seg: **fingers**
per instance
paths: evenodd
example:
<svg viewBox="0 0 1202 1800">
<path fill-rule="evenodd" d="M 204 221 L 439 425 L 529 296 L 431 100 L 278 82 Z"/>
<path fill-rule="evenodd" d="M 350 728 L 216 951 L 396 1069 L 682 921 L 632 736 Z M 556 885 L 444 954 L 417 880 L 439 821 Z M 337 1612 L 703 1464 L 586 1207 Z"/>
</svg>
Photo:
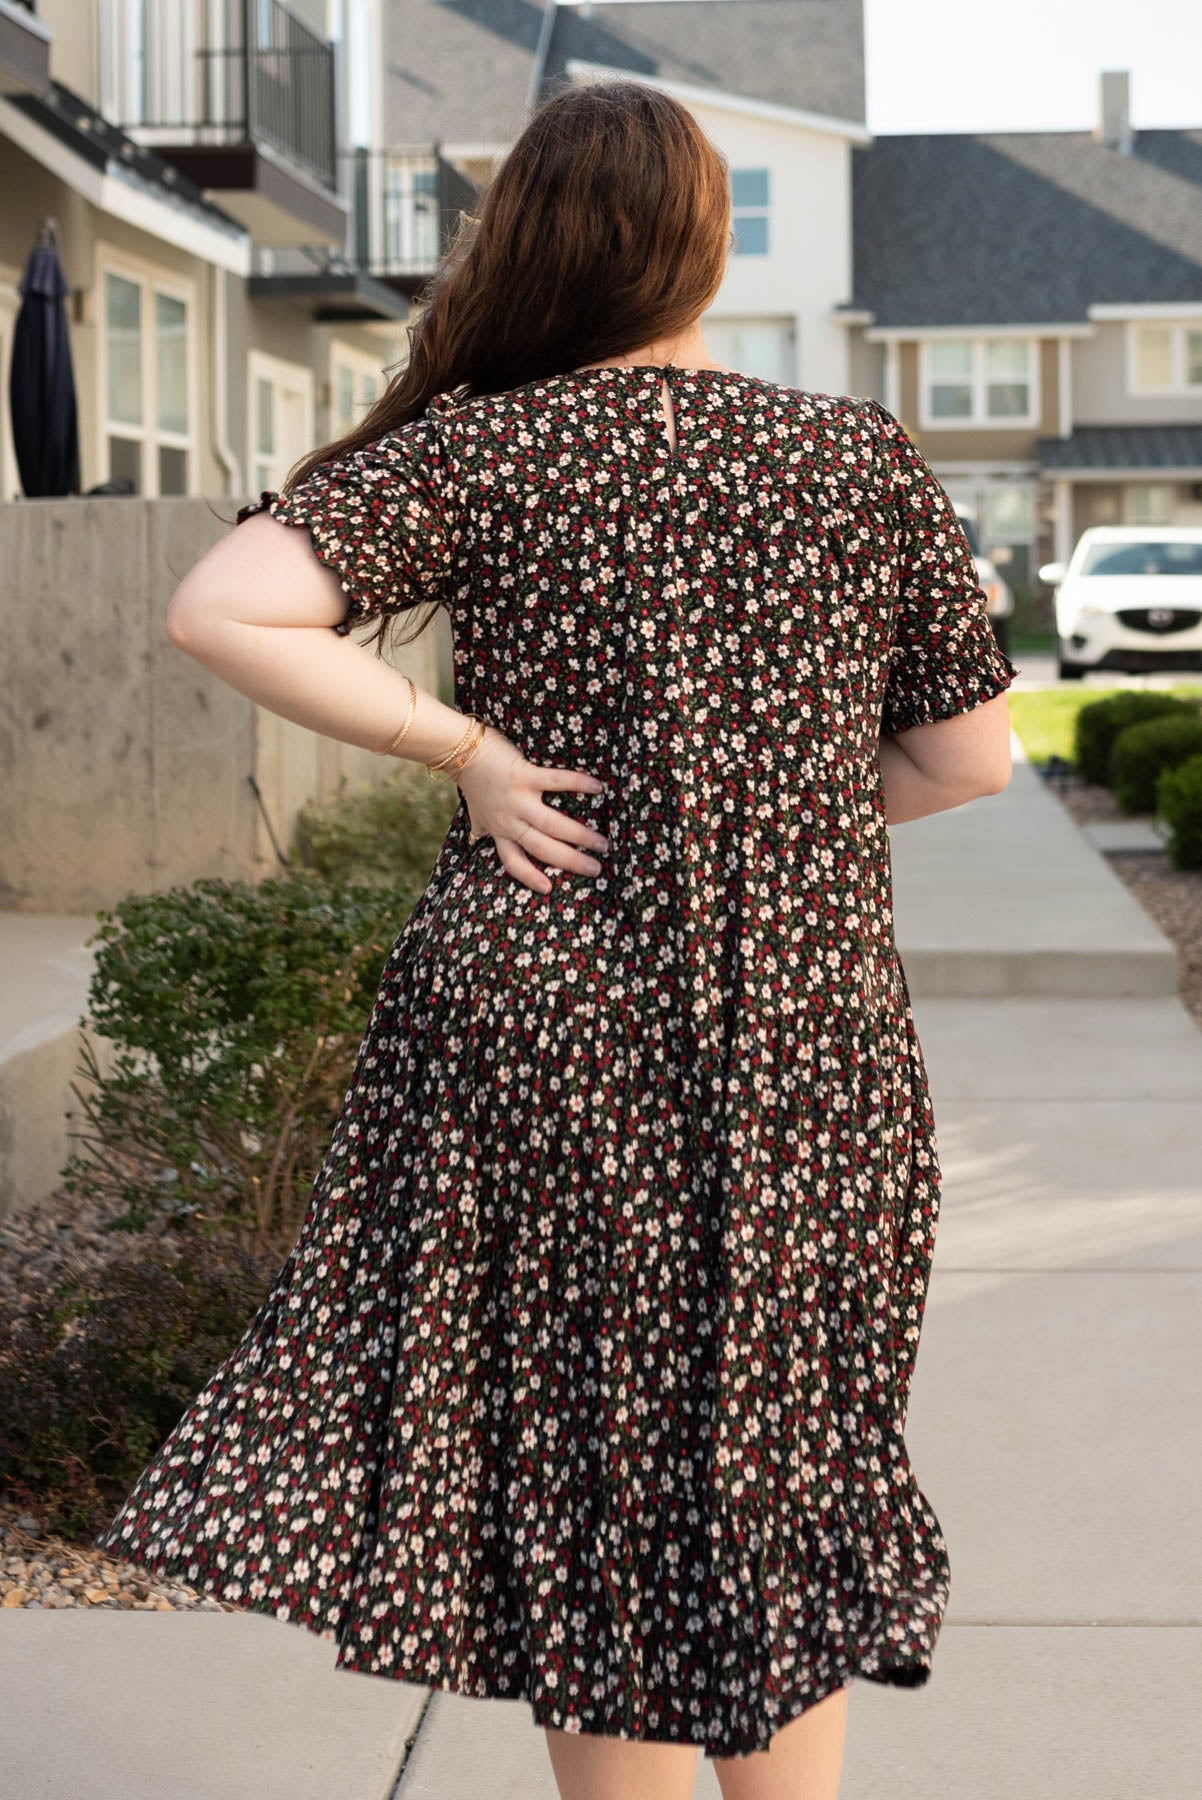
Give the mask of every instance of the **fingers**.
<svg viewBox="0 0 1202 1800">
<path fill-rule="evenodd" d="M 499 838 L 494 840 L 502 863 L 507 872 L 535 891 L 549 894 L 553 889 L 553 882 L 522 851 L 512 838 Z"/>
<path fill-rule="evenodd" d="M 532 824 L 521 833 L 521 848 L 544 863 L 572 872 L 595 875 L 603 871 L 603 863 L 599 858 L 575 849 L 561 838 L 542 831 Z"/>
<path fill-rule="evenodd" d="M 535 856 L 542 862 L 569 872 L 594 875 L 602 873 L 604 866 L 600 860 L 578 851 L 531 826 L 523 829 L 521 844 L 509 837 L 494 838 L 501 861 L 506 870 L 540 893 L 548 893 L 553 888 L 551 878 L 532 860 Z"/>
<path fill-rule="evenodd" d="M 544 835 L 597 852 L 604 852 L 608 847 L 608 840 L 604 834 L 586 822 L 577 820 L 553 807 L 539 802 L 535 816 L 530 821 L 530 829 L 537 829 Z"/>
<path fill-rule="evenodd" d="M 539 781 L 540 791 L 553 790 L 572 790 L 586 792 L 606 792 L 606 784 L 597 777 L 585 771 L 537 766 L 533 766 Z"/>
</svg>

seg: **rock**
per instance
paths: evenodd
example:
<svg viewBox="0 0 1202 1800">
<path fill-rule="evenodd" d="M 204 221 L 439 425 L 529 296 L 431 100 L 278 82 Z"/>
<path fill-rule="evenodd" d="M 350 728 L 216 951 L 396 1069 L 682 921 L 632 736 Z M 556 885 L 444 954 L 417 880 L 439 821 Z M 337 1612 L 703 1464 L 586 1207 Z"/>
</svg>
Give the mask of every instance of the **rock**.
<svg viewBox="0 0 1202 1800">
<path fill-rule="evenodd" d="M 0 1604 L 3 1608 L 25 1606 L 30 1598 L 27 1590 L 18 1586 L 10 1588 L 6 1591 Z"/>
</svg>

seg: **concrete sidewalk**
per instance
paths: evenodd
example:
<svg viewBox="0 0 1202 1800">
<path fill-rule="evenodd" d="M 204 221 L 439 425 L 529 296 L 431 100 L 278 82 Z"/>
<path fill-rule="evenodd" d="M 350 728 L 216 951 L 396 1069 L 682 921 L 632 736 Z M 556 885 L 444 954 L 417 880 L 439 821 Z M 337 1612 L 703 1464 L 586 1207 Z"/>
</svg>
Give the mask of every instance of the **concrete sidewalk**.
<svg viewBox="0 0 1202 1800">
<path fill-rule="evenodd" d="M 1196 1499 L 1202 1470 L 1196 1394 L 1202 1305 L 1202 1038 L 1174 996 L 1175 953 L 1017 753 L 1014 777 L 1004 793 L 892 833 L 898 928 L 935 1103 L 945 1199 L 907 1435 L 916 1471 L 949 1537 L 953 1599 L 929 1685 L 914 1692 L 853 1683 L 842 1800 L 1191 1800 L 1202 1764 L 1202 1557 Z M 231 1615 L 18 1612 L 0 1616 L 0 1687 L 6 1699 L 0 1766 L 19 1800 L 114 1796 L 132 1800 L 556 1800 L 544 1743 L 524 1703 L 472 1700 L 332 1670 L 334 1647 L 272 1619 Z M 717 1800 L 713 1768 L 701 1761 L 696 1796 Z M 1031 992 L 1042 974 L 1050 999 Z"/>
</svg>

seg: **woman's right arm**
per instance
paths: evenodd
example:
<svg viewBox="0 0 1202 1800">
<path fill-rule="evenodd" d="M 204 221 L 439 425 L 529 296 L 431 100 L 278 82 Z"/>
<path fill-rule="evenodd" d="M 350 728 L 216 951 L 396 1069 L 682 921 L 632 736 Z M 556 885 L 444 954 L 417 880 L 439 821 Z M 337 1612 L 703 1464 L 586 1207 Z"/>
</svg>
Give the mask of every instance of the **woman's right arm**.
<svg viewBox="0 0 1202 1800">
<path fill-rule="evenodd" d="M 998 792 L 1007 785 L 1012 771 L 1008 693 L 1002 692 L 956 715 L 879 738 L 879 755 L 888 824 L 896 824 L 952 808 L 984 795 Z"/>
</svg>

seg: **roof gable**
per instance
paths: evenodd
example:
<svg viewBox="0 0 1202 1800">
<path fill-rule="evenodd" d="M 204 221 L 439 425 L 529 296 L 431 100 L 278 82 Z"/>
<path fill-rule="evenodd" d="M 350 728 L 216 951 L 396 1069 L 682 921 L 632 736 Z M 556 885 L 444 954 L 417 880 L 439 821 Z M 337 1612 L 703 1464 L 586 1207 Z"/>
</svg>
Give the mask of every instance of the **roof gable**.
<svg viewBox="0 0 1202 1800">
<path fill-rule="evenodd" d="M 596 0 L 588 14 L 576 6 L 558 6 L 546 50 L 543 81 L 561 83 L 569 60 L 600 63 L 642 77 L 743 94 L 750 98 L 857 123 L 865 120 L 863 0 L 660 0 L 656 3 Z M 545 14 L 539 0 L 391 0 L 384 12 L 387 135 L 395 142 L 508 144 L 524 126 Z"/>
<path fill-rule="evenodd" d="M 1202 130 L 1136 131 L 1130 154 L 1104 145 L 1089 132 L 907 135 L 881 137 L 853 154 L 854 306 L 871 310 L 880 327 L 1061 323 L 1086 320 L 1092 303 L 1132 304 L 1202 302 Z"/>
</svg>

